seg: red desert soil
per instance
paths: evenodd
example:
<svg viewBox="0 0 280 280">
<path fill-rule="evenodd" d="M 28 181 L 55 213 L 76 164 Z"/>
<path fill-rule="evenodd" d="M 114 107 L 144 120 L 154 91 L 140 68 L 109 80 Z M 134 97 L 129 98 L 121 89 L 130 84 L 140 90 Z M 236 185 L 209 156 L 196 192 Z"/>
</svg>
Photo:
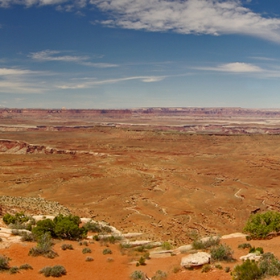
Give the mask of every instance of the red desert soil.
<svg viewBox="0 0 280 280">
<path fill-rule="evenodd" d="M 147 238 L 153 240 L 169 240 L 179 245 L 191 240 L 187 237 L 193 231 L 199 231 L 202 236 L 216 233 L 223 234 L 241 231 L 251 212 L 257 209 L 261 211 L 269 209 L 279 210 L 280 148 L 280 135 L 192 135 L 177 132 L 152 130 L 144 131 L 131 128 L 94 127 L 89 129 L 72 129 L 68 131 L 41 131 L 1 132 L 1 138 L 19 140 L 39 146 L 31 153 L 17 148 L 18 142 L 12 142 L 8 145 L 0 141 L 1 150 L 0 195 L 40 197 L 58 202 L 70 209 L 79 216 L 94 217 L 98 220 L 104 220 L 124 232 L 144 232 Z M 40 146 L 56 148 L 60 153 L 46 154 Z"/>
<path fill-rule="evenodd" d="M 231 280 L 231 275 L 223 270 L 215 269 L 207 273 L 202 273 L 200 268 L 192 271 L 183 269 L 174 274 L 174 268 L 180 267 L 180 261 L 184 254 L 163 258 L 152 259 L 146 261 L 147 265 L 136 267 L 135 262 L 132 263 L 130 254 L 122 254 L 118 244 L 112 244 L 109 245 L 113 253 L 112 255 L 103 255 L 102 253 L 105 247 L 96 242 L 88 246 L 93 252 L 89 254 L 82 254 L 82 250 L 85 246 L 78 245 L 78 242 L 66 241 L 57 241 L 54 250 L 60 255 L 52 260 L 44 257 L 36 257 L 28 256 L 28 250 L 37 244 L 33 243 L 12 244 L 9 248 L 0 250 L 0 254 L 3 254 L 11 258 L 10 266 L 19 266 L 26 263 L 30 264 L 34 270 L 21 270 L 20 273 L 12 275 L 4 272 L 0 274 L 0 279 L 28 279 L 32 280 L 41 279 L 47 279 L 41 274 L 39 274 L 39 270 L 46 266 L 63 265 L 67 271 L 67 275 L 62 277 L 62 279 L 73 279 L 86 280 L 91 279 L 106 280 L 110 279 L 119 280 L 129 279 L 129 275 L 136 270 L 141 270 L 150 278 L 155 274 L 158 269 L 168 273 L 168 280 L 194 280 L 198 279 L 205 280 Z M 221 262 L 223 268 L 228 266 L 232 270 L 236 264 L 241 264 L 239 257 L 248 253 L 248 249 L 237 249 L 238 245 L 246 242 L 245 238 L 233 238 L 222 241 L 230 246 L 234 251 L 234 256 L 238 262 L 229 263 Z M 265 252 L 272 252 L 280 259 L 280 249 L 279 247 L 280 237 L 269 240 L 250 241 L 251 245 L 257 247 L 263 247 Z M 68 250 L 64 251 L 59 247 L 65 243 L 73 245 L 74 250 Z M 95 259 L 91 262 L 86 262 L 85 260 L 88 255 Z M 270 278 L 273 279 L 280 279 L 280 277 Z"/>
<path fill-rule="evenodd" d="M 251 111 L 231 108 L 227 110 L 221 109 L 190 109 L 190 116 L 185 116 L 180 110 L 166 111 L 161 109 L 112 112 L 108 111 L 92 112 L 53 110 L 1 110 L 0 139 L 0 195 L 39 197 L 58 202 L 68 208 L 77 215 L 106 221 L 123 232 L 141 232 L 145 234 L 140 238 L 158 241 L 169 241 L 176 246 L 189 243 L 191 234 L 198 231 L 201 236 L 216 234 L 225 234 L 242 231 L 245 223 L 252 212 L 271 210 L 279 210 L 280 154 L 279 111 Z M 41 257 L 35 258 L 27 257 L 28 246 L 15 245 L 3 252 L 12 258 L 11 265 L 19 265 L 27 262 L 34 266 L 34 272 L 27 271 L 17 275 L 9 275 L 1 274 L 1 277 L 17 278 L 23 275 L 34 275 L 35 279 L 39 279 L 38 270 L 47 264 L 65 264 L 69 279 L 103 279 L 103 275 L 107 275 L 104 279 L 127 279 L 128 275 L 136 269 L 135 265 L 128 265 L 129 259 L 116 251 L 113 262 L 107 263 L 107 257 L 99 254 L 92 263 L 86 263 L 84 255 L 75 254 L 75 259 L 67 257 L 73 252 L 62 252 L 57 259 L 49 260 Z M 148 261 L 148 265 L 142 268 L 150 277 L 158 269 L 169 272 L 180 263 L 181 256 Z M 200 271 L 188 271 L 170 275 L 170 279 L 230 279 L 230 275 L 220 271 L 213 271 L 203 275 Z M 279 257 L 277 238 L 266 242 L 269 247 L 266 251 L 272 251 Z M 34 214 L 46 214 L 38 207 Z M 234 253 L 239 254 L 240 250 L 233 243 Z M 69 276 L 80 271 L 80 278 Z M 18 206 L 28 212 L 28 207 L 22 205 Z M 99 245 L 92 245 L 98 252 Z M 92 273 L 101 273 L 96 278 Z"/>
</svg>

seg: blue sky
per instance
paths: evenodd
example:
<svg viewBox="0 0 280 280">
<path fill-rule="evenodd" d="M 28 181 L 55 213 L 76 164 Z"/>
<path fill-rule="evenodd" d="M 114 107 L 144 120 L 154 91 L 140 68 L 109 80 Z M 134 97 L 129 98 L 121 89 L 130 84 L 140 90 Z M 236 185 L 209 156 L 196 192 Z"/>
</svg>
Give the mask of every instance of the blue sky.
<svg viewBox="0 0 280 280">
<path fill-rule="evenodd" d="M 280 0 L 129 0 L 0 0 L 0 107 L 20 108 L 114 108 L 157 107 L 230 107 L 263 108 L 280 108 Z"/>
</svg>

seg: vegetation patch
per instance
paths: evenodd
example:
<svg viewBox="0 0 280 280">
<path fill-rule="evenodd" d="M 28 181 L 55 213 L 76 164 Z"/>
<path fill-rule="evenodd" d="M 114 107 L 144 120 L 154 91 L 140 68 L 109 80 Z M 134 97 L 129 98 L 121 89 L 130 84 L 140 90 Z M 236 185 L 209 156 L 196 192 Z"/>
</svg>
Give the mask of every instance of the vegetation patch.
<svg viewBox="0 0 280 280">
<path fill-rule="evenodd" d="M 166 241 L 162 243 L 161 248 L 164 250 L 171 250 L 172 249 L 172 245 L 168 242 Z"/>
<path fill-rule="evenodd" d="M 49 258 L 53 258 L 57 256 L 58 256 L 58 254 L 52 250 L 53 243 L 51 239 L 51 237 L 49 233 L 44 233 L 39 239 L 36 247 L 32 247 L 29 252 L 29 255 L 34 256 L 39 256 L 41 255 Z"/>
<path fill-rule="evenodd" d="M 264 254 L 263 254 L 259 262 L 252 261 L 248 260 L 244 261 L 241 265 L 237 265 L 232 272 L 233 279 L 236 280 L 249 280 L 262 279 L 266 277 L 275 276 L 279 276 L 280 274 L 280 261 L 271 253 L 266 253 Z"/>
<path fill-rule="evenodd" d="M 83 254 L 90 253 L 93 251 L 91 249 L 86 247 L 87 248 L 83 248 L 82 252 Z"/>
<path fill-rule="evenodd" d="M 14 274 L 19 273 L 19 267 L 15 266 L 14 266 L 10 268 L 9 271 L 10 274 Z"/>
<path fill-rule="evenodd" d="M 49 276 L 56 277 L 60 277 L 64 275 L 66 275 L 66 270 L 63 266 L 59 265 L 55 265 L 57 266 L 52 266 L 54 267 L 47 266 L 43 268 L 38 272 L 42 274 L 46 277 L 51 277 Z"/>
<path fill-rule="evenodd" d="M 162 280 L 167 278 L 167 273 L 160 270 L 158 270 L 157 272 L 156 270 L 156 274 L 150 279 L 155 280 Z"/>
<path fill-rule="evenodd" d="M 24 264 L 20 266 L 19 269 L 24 270 L 30 270 L 28 269 L 33 270 L 33 267 L 31 265 L 27 264 Z"/>
<path fill-rule="evenodd" d="M 278 233 L 280 229 L 280 212 L 269 211 L 264 213 L 259 213 L 251 216 L 247 222 L 244 228 L 244 231 L 250 234 L 250 237 L 254 239 L 260 239 L 267 238 L 269 234 L 273 233 L 274 232 Z"/>
<path fill-rule="evenodd" d="M 203 266 L 201 270 L 202 273 L 206 273 L 210 271 L 212 268 L 210 264 L 207 264 L 203 265 Z"/>
<path fill-rule="evenodd" d="M 61 247 L 62 250 L 73 250 L 73 248 L 72 244 L 62 244 Z"/>
<path fill-rule="evenodd" d="M 216 261 L 232 261 L 234 260 L 233 256 L 233 252 L 231 248 L 227 245 L 225 244 L 221 244 L 219 245 L 214 247 L 210 250 L 211 258 Z"/>
<path fill-rule="evenodd" d="M 246 248 L 250 249 L 252 248 L 252 247 L 250 243 L 241 243 L 243 244 L 239 244 L 238 247 L 240 249 L 248 249 Z"/>
<path fill-rule="evenodd" d="M 7 257 L 3 255 L 0 255 L 0 271 L 7 270 L 10 268 L 9 266 L 9 262 L 11 260 Z"/>
<path fill-rule="evenodd" d="M 198 239 L 194 240 L 192 244 L 192 247 L 197 250 L 206 249 L 211 248 L 209 247 L 217 246 L 220 242 L 220 238 L 218 237 L 214 237 L 212 236 L 207 239 L 208 240 L 202 241 L 204 240 Z"/>
<path fill-rule="evenodd" d="M 135 280 L 146 280 L 145 274 L 141 271 L 135 271 L 130 275 L 130 279 Z"/>
<path fill-rule="evenodd" d="M 112 254 L 112 253 L 111 249 L 107 248 L 106 247 L 103 251 L 103 255 Z"/>
<path fill-rule="evenodd" d="M 64 216 L 60 214 L 54 218 L 54 220 L 49 219 L 45 219 L 37 222 L 36 226 L 32 228 L 33 235 L 40 236 L 47 232 L 54 238 L 73 240 L 80 239 L 84 238 L 87 234 L 87 231 L 85 227 L 79 227 L 79 226 L 81 222 L 80 218 L 77 216 L 72 215 Z"/>
</svg>

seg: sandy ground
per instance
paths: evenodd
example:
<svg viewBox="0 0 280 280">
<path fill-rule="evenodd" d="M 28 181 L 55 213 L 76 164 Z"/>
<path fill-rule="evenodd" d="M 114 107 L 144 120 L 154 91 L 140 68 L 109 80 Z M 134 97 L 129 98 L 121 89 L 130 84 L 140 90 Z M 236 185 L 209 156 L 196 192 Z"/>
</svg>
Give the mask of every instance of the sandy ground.
<svg viewBox="0 0 280 280">
<path fill-rule="evenodd" d="M 231 279 L 230 273 L 226 273 L 224 270 L 214 269 L 207 273 L 202 273 L 200 268 L 192 270 L 192 271 L 180 268 L 180 264 L 181 258 L 187 254 L 158 258 L 154 258 L 147 260 L 145 266 L 136 267 L 135 262 L 140 257 L 140 253 L 136 254 L 128 251 L 121 251 L 119 244 L 115 244 L 103 245 L 98 242 L 87 245 L 93 252 L 88 254 L 83 254 L 82 249 L 86 247 L 79 245 L 78 242 L 68 241 L 57 241 L 53 249 L 60 255 L 52 260 L 44 257 L 32 257 L 27 255 L 30 248 L 36 245 L 35 243 L 17 243 L 13 244 L 8 248 L 0 249 L 0 254 L 8 256 L 11 259 L 10 266 L 19 266 L 26 263 L 30 264 L 34 269 L 26 271 L 22 270 L 18 274 L 12 275 L 4 272 L 0 274 L 0 279 L 45 279 L 44 276 L 38 273 L 40 269 L 46 266 L 63 265 L 67 271 L 67 275 L 62 279 L 73 279 L 86 280 L 90 279 L 107 280 L 109 279 L 120 280 L 128 279 L 132 272 L 136 270 L 141 270 L 149 277 L 154 276 L 157 270 L 162 270 L 168 274 L 168 280 L 193 280 L 198 279 L 223 280 L 227 280 Z M 228 267 L 232 270 L 234 266 L 242 262 L 238 259 L 243 255 L 247 255 L 248 249 L 237 249 L 238 245 L 246 242 L 245 238 L 232 238 L 221 241 L 230 246 L 234 251 L 234 255 L 236 262 L 229 263 L 219 262 L 223 268 Z M 280 237 L 269 240 L 250 241 L 251 245 L 257 247 L 263 247 L 265 252 L 272 252 L 280 259 L 280 246 L 279 248 Z M 63 251 L 60 246 L 65 243 L 73 245 L 74 250 L 69 250 Z M 109 247 L 112 251 L 112 255 L 103 255 L 103 250 Z M 86 256 L 91 256 L 94 260 L 91 262 L 85 262 Z M 178 272 L 173 272 L 177 269 L 180 269 Z"/>
<path fill-rule="evenodd" d="M 41 197 L 53 201 L 57 201 L 79 216 L 93 217 L 97 220 L 104 220 L 124 232 L 143 232 L 142 238 L 157 241 L 169 241 L 176 246 L 189 243 L 191 234 L 199 232 L 201 236 L 213 234 L 225 234 L 241 231 L 251 212 L 257 209 L 264 211 L 269 209 L 280 210 L 279 200 L 280 158 L 280 135 L 192 135 L 176 131 L 133 127 L 98 127 L 53 131 L 43 130 L 1 131 L 0 138 L 19 140 L 61 150 L 88 151 L 96 154 L 38 154 L 12 153 L 17 150 L 14 146 L 10 152 L 0 154 L 1 167 L 0 172 L 0 195 Z M 59 264 L 64 265 L 67 271 L 66 279 L 128 279 L 133 270 L 142 270 L 150 277 L 159 269 L 167 272 L 170 280 L 195 279 L 231 279 L 230 274 L 216 269 L 204 275 L 200 270 L 173 272 L 179 265 L 182 255 L 165 258 L 148 260 L 146 266 L 137 267 L 131 262 L 140 257 L 130 253 L 123 254 L 117 245 L 110 245 L 113 251 L 112 261 L 102 254 L 103 247 L 99 243 L 91 244 L 93 262 L 85 262 L 86 257 L 77 243 L 73 243 L 74 251 L 62 251 L 59 243 L 54 246 L 60 256 L 52 260 L 41 257 L 34 258 L 27 255 L 30 247 L 35 244 L 12 244 L 9 248 L 0 249 L 0 253 L 10 257 L 12 266 L 27 263 L 33 266 L 34 271 L 22 271 L 18 275 L 1 274 L 1 279 L 44 279 L 38 272 L 43 266 Z M 258 241 L 258 245 L 280 257 L 279 238 L 270 240 Z M 223 241 L 232 245 L 236 258 L 246 253 L 236 247 L 245 241 L 237 238 Z M 233 267 L 234 263 L 221 265 Z M 45 214 L 38 209 L 36 214 Z"/>
</svg>

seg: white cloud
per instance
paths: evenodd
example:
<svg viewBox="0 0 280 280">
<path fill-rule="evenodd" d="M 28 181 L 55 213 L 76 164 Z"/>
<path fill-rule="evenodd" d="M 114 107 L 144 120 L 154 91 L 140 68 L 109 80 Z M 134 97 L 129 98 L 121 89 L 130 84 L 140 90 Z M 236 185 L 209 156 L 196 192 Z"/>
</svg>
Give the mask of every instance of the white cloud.
<svg viewBox="0 0 280 280">
<path fill-rule="evenodd" d="M 55 5 L 69 1 L 70 0 L 0 0 L 0 7 L 9 7 L 12 5 L 23 5 L 29 7 L 35 5 L 41 6 L 48 5 Z"/>
<path fill-rule="evenodd" d="M 41 93 L 47 90 L 46 86 L 38 76 L 49 76 L 53 74 L 47 72 L 37 71 L 33 71 L 24 69 L 12 68 L 0 68 L 0 93 L 16 93 L 20 94 L 35 93 Z"/>
<path fill-rule="evenodd" d="M 226 72 L 237 73 L 258 73 L 266 71 L 258 66 L 252 64 L 239 62 L 236 62 L 232 63 L 222 64 L 215 67 L 201 67 L 195 68 L 199 70 L 212 71 Z"/>
<path fill-rule="evenodd" d="M 75 89 L 90 88 L 96 86 L 110 84 L 134 80 L 139 80 L 143 82 L 157 82 L 162 80 L 166 77 L 162 76 L 130 76 L 132 77 L 119 78 L 103 80 L 87 79 L 83 79 L 86 80 L 80 83 L 76 83 L 70 84 L 70 83 L 62 85 L 57 86 L 57 88 L 62 89 Z"/>
<path fill-rule="evenodd" d="M 57 55 L 61 53 L 60 51 L 50 50 L 43 50 L 45 51 L 35 52 L 30 54 L 30 57 L 35 60 L 44 61 L 55 61 L 74 62 L 79 62 L 84 61 L 89 59 L 88 57 L 84 56 L 79 56 L 59 55 Z"/>
<path fill-rule="evenodd" d="M 138 30 L 141 29 L 149 31 L 168 31 L 186 34 L 208 34 L 212 35 L 231 34 L 242 34 L 261 38 L 277 42 L 280 42 L 280 18 L 263 16 L 262 14 L 254 12 L 248 8 L 243 6 L 241 0 L 0 0 L 0 7 L 8 7 L 12 5 L 38 6 L 53 5 L 59 10 L 78 12 L 81 9 L 87 9 L 97 8 L 103 11 L 107 17 L 105 20 L 96 22 L 92 21 L 92 23 L 100 23 L 107 26 Z"/>
<path fill-rule="evenodd" d="M 54 61 L 71 62 L 80 64 L 86 66 L 94 67 L 99 68 L 107 68 L 116 67 L 119 65 L 107 63 L 97 63 L 91 62 L 89 61 L 90 57 L 86 56 L 63 55 L 61 55 L 61 51 L 51 50 L 43 50 L 45 51 L 35 52 L 30 54 L 30 57 L 35 60 L 40 61 Z"/>
<path fill-rule="evenodd" d="M 103 63 L 99 63 L 87 62 L 83 62 L 80 64 L 87 66 L 99 68 L 107 68 L 118 67 L 118 65 L 117 64 Z"/>
<path fill-rule="evenodd" d="M 35 73 L 35 72 L 28 70 L 19 69 L 9 68 L 0 68 L 0 76 L 15 75 L 17 76 L 21 75 L 25 75 Z"/>
<path fill-rule="evenodd" d="M 172 0 L 174 1 L 165 0 L 90 0 L 90 3 L 97 6 L 101 10 L 110 14 L 110 18 L 101 22 L 102 24 L 110 26 L 116 26 L 129 29 L 142 29 L 150 31 L 172 31 L 184 34 L 209 34 L 213 35 L 228 34 L 245 34 L 270 40 L 280 42 L 280 18 L 267 18 L 259 14 L 253 12 L 249 9 L 242 6 L 240 0 Z"/>
<path fill-rule="evenodd" d="M 195 68 L 196 70 L 209 71 L 226 73 L 233 74 L 246 74 L 250 76 L 250 77 L 254 77 L 258 79 L 270 79 L 277 78 L 277 80 L 280 76 L 280 68 L 275 67 L 271 65 L 265 68 L 262 68 L 256 65 L 247 63 L 235 62 L 233 63 L 222 64 L 215 67 L 197 67 Z"/>
</svg>

